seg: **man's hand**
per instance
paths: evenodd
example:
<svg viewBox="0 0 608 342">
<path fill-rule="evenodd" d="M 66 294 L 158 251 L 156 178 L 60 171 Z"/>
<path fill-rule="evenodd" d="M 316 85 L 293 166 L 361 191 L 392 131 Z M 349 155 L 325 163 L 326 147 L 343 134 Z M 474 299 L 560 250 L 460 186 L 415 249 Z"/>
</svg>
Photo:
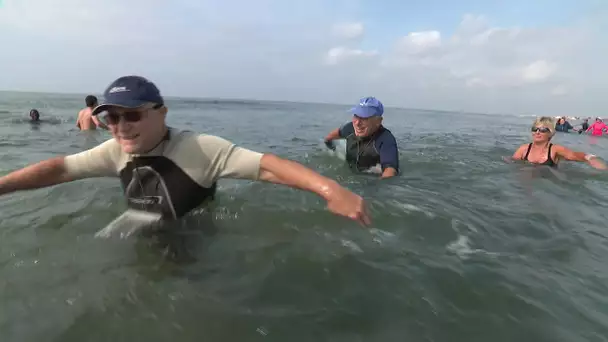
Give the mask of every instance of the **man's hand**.
<svg viewBox="0 0 608 342">
<path fill-rule="evenodd" d="M 335 151 L 336 148 L 333 142 L 333 140 L 336 140 L 341 138 L 340 135 L 340 130 L 341 129 L 337 128 L 333 130 L 325 137 L 324 142 L 326 146 L 330 149 Z"/>
<path fill-rule="evenodd" d="M 353 220 L 357 221 L 366 226 L 371 224 L 371 220 L 366 206 L 364 200 L 360 196 L 355 194 L 344 188 L 340 187 L 335 190 L 335 191 L 327 200 L 327 206 L 328 210 L 335 214 L 347 217 Z"/>
<path fill-rule="evenodd" d="M 590 157 L 587 162 L 588 164 L 596 169 L 602 170 L 606 170 L 607 168 L 606 164 L 600 159 L 594 156 L 592 157 Z"/>
<path fill-rule="evenodd" d="M 387 167 L 382 173 L 382 174 L 381 178 L 384 179 L 390 178 L 395 176 L 397 175 L 397 171 L 395 168 L 391 167 Z"/>
<path fill-rule="evenodd" d="M 333 142 L 333 140 L 325 140 L 324 142 L 327 148 L 328 148 L 334 151 L 336 150 L 336 148 Z"/>
</svg>

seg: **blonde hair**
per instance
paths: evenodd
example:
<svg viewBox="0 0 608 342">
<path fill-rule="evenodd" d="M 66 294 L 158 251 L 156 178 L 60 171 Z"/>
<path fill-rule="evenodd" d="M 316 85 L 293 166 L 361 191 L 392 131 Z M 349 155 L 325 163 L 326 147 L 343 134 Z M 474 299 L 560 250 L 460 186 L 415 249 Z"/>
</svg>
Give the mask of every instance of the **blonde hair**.
<svg viewBox="0 0 608 342">
<path fill-rule="evenodd" d="M 535 127 L 542 126 L 546 127 L 550 129 L 552 135 L 556 134 L 555 133 L 555 128 L 556 122 L 555 124 L 555 119 L 551 117 L 544 116 L 538 118 L 533 122 L 532 127 L 533 128 Z"/>
</svg>

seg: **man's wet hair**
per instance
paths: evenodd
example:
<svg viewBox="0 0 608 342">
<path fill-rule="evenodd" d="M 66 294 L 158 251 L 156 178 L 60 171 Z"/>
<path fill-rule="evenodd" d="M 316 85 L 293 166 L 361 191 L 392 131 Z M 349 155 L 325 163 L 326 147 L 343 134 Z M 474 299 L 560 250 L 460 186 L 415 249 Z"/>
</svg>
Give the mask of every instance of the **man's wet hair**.
<svg viewBox="0 0 608 342">
<path fill-rule="evenodd" d="M 88 95 L 87 97 L 86 95 L 85 102 L 87 107 L 93 107 L 97 105 L 98 101 L 97 97 L 93 95 Z"/>
<path fill-rule="evenodd" d="M 38 110 L 36 109 L 31 109 L 29 114 L 31 119 L 38 120 L 39 120 L 40 115 Z"/>
</svg>

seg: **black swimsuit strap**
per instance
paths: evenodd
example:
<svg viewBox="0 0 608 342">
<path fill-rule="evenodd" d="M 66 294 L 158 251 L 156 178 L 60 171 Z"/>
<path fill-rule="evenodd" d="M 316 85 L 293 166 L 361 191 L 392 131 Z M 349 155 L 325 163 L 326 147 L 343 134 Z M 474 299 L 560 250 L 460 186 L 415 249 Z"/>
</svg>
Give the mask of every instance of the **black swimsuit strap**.
<svg viewBox="0 0 608 342">
<path fill-rule="evenodd" d="M 530 152 L 532 145 L 532 143 L 530 143 L 528 147 L 527 151 L 523 159 L 523 160 L 527 161 L 528 160 L 528 156 Z"/>
<path fill-rule="evenodd" d="M 549 146 L 548 151 L 548 155 L 546 164 L 552 166 L 557 165 L 552 158 L 551 153 L 551 149 L 553 144 L 551 143 Z"/>
</svg>

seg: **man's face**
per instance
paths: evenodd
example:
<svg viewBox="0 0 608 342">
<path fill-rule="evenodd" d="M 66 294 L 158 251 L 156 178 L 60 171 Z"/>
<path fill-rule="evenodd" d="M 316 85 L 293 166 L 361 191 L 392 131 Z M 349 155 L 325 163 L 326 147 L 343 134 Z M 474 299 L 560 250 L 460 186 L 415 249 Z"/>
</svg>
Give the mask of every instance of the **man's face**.
<svg viewBox="0 0 608 342">
<path fill-rule="evenodd" d="M 139 154 L 147 152 L 156 146 L 163 136 L 165 127 L 165 117 L 167 110 L 165 106 L 154 110 L 152 103 L 138 108 L 128 108 L 112 107 L 102 116 L 103 120 L 108 126 L 110 131 L 117 142 L 121 145 L 122 149 L 125 153 L 135 154 Z"/>
<path fill-rule="evenodd" d="M 374 116 L 366 118 L 362 118 L 354 114 L 352 120 L 355 131 L 355 135 L 358 137 L 366 137 L 371 135 L 377 131 L 380 126 L 382 122 L 382 116 Z"/>
</svg>

